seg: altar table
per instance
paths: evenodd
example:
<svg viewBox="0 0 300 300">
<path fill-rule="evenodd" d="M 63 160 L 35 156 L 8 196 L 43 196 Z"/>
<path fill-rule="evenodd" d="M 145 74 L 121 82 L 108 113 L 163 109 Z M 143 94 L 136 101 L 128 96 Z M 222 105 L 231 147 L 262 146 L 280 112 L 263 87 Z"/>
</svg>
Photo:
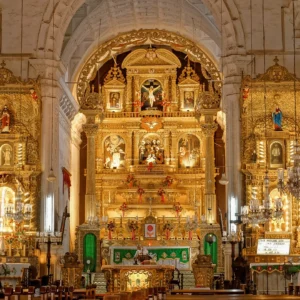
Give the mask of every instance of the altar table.
<svg viewBox="0 0 300 300">
<path fill-rule="evenodd" d="M 141 288 L 154 287 L 167 287 L 169 282 L 172 278 L 172 274 L 175 268 L 174 266 L 166 265 L 103 265 L 101 269 L 104 273 L 106 279 L 109 292 L 116 292 L 131 291 L 136 290 Z"/>
</svg>

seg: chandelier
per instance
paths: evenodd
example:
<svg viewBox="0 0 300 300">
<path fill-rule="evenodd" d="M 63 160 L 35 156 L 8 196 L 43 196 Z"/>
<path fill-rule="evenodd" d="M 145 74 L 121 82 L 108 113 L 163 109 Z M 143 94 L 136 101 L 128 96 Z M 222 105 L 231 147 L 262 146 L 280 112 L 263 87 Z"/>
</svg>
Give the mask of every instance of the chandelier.
<svg viewBox="0 0 300 300">
<path fill-rule="evenodd" d="M 15 203 L 9 203 L 6 207 L 6 216 L 9 220 L 13 221 L 17 224 L 19 224 L 23 221 L 30 220 L 32 217 L 32 205 L 30 204 L 24 204 L 22 200 L 23 193 L 22 192 L 20 187 L 18 187 L 15 198 Z"/>
<path fill-rule="evenodd" d="M 264 178 L 264 196 L 263 205 L 261 205 L 259 199 L 257 199 L 257 193 L 256 189 L 252 189 L 252 198 L 249 203 L 249 205 L 242 206 L 241 211 L 241 220 L 244 224 L 248 224 L 253 226 L 253 227 L 266 222 L 274 220 L 278 222 L 282 219 L 283 215 L 283 205 L 281 197 L 275 199 L 274 203 L 271 202 L 269 194 L 269 180 L 268 173 L 266 170 L 266 174 Z"/>
</svg>

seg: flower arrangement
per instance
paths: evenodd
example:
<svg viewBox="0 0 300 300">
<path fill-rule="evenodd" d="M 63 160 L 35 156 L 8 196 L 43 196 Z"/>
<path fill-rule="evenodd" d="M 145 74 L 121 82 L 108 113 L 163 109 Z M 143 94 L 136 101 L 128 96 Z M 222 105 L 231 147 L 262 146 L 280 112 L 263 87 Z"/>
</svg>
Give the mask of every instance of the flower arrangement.
<svg viewBox="0 0 300 300">
<path fill-rule="evenodd" d="M 193 230 L 197 230 L 196 229 L 198 225 L 198 223 L 196 219 L 197 218 L 190 220 L 189 216 L 188 218 L 187 216 L 187 220 L 184 226 L 186 232 L 187 230 L 188 234 L 188 239 L 191 240 L 192 240 L 193 234 Z"/>
<path fill-rule="evenodd" d="M 165 231 L 166 236 L 166 240 L 169 240 L 170 238 L 170 232 L 174 229 L 173 224 L 171 224 L 168 220 L 167 223 L 166 222 L 163 226 L 163 231 Z"/>
<path fill-rule="evenodd" d="M 165 201 L 165 193 L 164 189 L 160 188 L 159 189 L 157 192 L 158 195 L 161 196 L 161 202 L 164 203 Z"/>
<path fill-rule="evenodd" d="M 138 186 L 137 192 L 139 196 L 139 202 L 142 202 L 142 196 L 145 192 L 143 188 L 139 187 Z"/>
<path fill-rule="evenodd" d="M 133 174 L 129 174 L 127 177 L 126 181 L 129 187 L 133 187 L 136 181 Z"/>
<path fill-rule="evenodd" d="M 173 207 L 173 211 L 174 209 L 177 215 L 178 218 L 179 216 L 179 214 L 182 210 L 182 208 L 179 202 L 175 202 L 177 203 L 174 203 Z"/>
<path fill-rule="evenodd" d="M 170 187 L 173 182 L 173 178 L 170 176 L 166 176 L 166 177 L 163 181 L 163 186 L 165 186 Z"/>
<path fill-rule="evenodd" d="M 135 234 L 136 230 L 140 227 L 138 227 L 138 221 L 128 221 L 128 227 L 131 232 L 132 238 L 132 240 L 135 240 Z"/>
<path fill-rule="evenodd" d="M 124 217 L 126 209 L 127 210 L 128 210 L 128 206 L 127 206 L 126 202 L 123 202 L 123 203 L 120 207 L 119 209 L 122 211 L 122 216 Z"/>
<path fill-rule="evenodd" d="M 173 224 L 171 224 L 168 220 L 167 223 L 166 222 L 163 226 L 163 231 L 170 230 L 168 231 L 172 231 L 174 228 Z"/>
<path fill-rule="evenodd" d="M 130 231 L 134 231 L 138 229 L 139 227 L 138 226 L 138 222 L 136 221 L 129 221 L 128 224 L 128 229 L 129 227 Z"/>
<path fill-rule="evenodd" d="M 165 99 L 162 101 L 162 105 L 164 109 L 165 112 L 167 108 L 167 107 L 171 105 L 171 101 L 167 99 Z"/>
<path fill-rule="evenodd" d="M 113 221 L 109 221 L 107 224 L 108 234 L 108 239 L 111 240 L 112 238 L 112 232 L 114 231 L 116 226 L 114 222 Z"/>
<path fill-rule="evenodd" d="M 5 263 L 1 265 L 0 274 L 0 275 L 4 275 L 5 276 L 10 275 L 11 271 L 9 266 Z"/>
<path fill-rule="evenodd" d="M 107 229 L 110 231 L 114 231 L 115 227 L 116 227 L 114 222 L 113 221 L 109 221 L 107 224 Z"/>
</svg>

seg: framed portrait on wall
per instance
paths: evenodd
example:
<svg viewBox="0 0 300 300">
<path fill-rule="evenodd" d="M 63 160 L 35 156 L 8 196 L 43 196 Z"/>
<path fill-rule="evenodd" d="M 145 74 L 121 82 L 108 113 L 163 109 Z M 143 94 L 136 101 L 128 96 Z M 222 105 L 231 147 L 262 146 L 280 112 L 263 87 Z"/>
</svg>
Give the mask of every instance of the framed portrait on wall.
<svg viewBox="0 0 300 300">
<path fill-rule="evenodd" d="M 285 148 L 284 141 L 282 140 L 270 140 L 269 143 L 268 151 L 269 167 L 272 168 L 276 169 L 277 168 L 284 168 L 285 164 Z"/>
</svg>

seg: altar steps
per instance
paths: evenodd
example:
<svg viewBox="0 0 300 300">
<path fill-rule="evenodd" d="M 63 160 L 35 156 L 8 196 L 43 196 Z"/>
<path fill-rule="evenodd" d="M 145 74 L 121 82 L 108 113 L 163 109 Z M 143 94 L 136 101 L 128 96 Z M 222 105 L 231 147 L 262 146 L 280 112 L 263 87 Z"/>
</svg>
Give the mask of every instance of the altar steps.
<svg viewBox="0 0 300 300">
<path fill-rule="evenodd" d="M 106 281 L 104 277 L 104 273 L 100 272 L 102 273 L 95 273 L 95 278 L 94 276 L 93 284 L 96 284 L 96 293 L 98 294 L 105 293 L 106 291 Z M 183 275 L 183 289 L 194 288 L 195 288 L 195 280 L 192 271 L 180 271 Z"/>
<path fill-rule="evenodd" d="M 94 279 L 92 283 L 96 285 L 96 294 L 99 294 L 106 293 L 106 281 L 104 275 L 104 273 L 100 272 L 102 273 L 95 273 Z"/>
<path fill-rule="evenodd" d="M 185 271 L 181 270 L 180 273 L 183 274 L 183 289 L 195 288 L 195 281 L 194 276 L 191 270 L 187 271 Z M 177 288 L 176 286 L 175 288 Z"/>
</svg>

